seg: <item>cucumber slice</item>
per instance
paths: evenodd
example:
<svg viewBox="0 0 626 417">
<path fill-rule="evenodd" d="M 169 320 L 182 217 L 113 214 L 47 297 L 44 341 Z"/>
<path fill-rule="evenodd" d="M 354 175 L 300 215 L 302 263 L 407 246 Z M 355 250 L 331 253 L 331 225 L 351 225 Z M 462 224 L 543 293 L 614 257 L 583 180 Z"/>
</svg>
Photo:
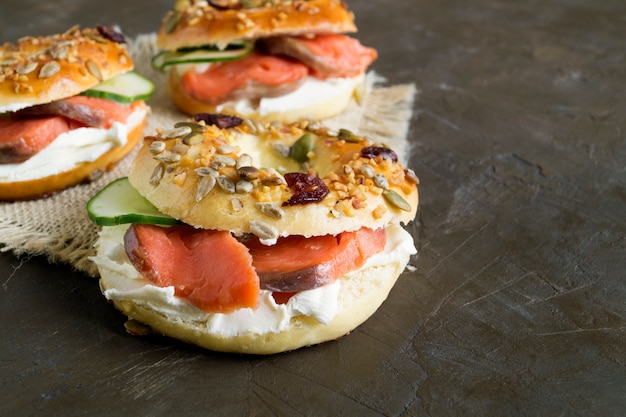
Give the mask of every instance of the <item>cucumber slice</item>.
<svg viewBox="0 0 626 417">
<path fill-rule="evenodd" d="M 251 53 L 254 49 L 254 43 L 247 41 L 240 44 L 229 45 L 226 49 L 222 50 L 215 48 L 207 47 L 192 49 L 183 49 L 175 51 L 162 51 L 153 57 L 151 62 L 153 67 L 158 70 L 162 71 L 168 66 L 173 65 L 193 63 L 213 62 L 240 59 Z"/>
<path fill-rule="evenodd" d="M 107 185 L 88 201 L 86 208 L 89 218 L 96 224 L 102 226 L 111 226 L 128 223 L 142 223 L 166 225 L 173 225 L 181 223 L 174 218 L 161 213 L 136 190 L 130 183 L 127 177 L 123 177 L 113 181 Z"/>
<path fill-rule="evenodd" d="M 154 85 L 151 81 L 135 72 L 131 71 L 116 76 L 99 84 L 84 92 L 83 95 L 93 97 L 109 99 L 115 101 L 125 104 L 129 104 L 137 100 L 147 100 L 152 94 L 154 90 Z"/>
</svg>

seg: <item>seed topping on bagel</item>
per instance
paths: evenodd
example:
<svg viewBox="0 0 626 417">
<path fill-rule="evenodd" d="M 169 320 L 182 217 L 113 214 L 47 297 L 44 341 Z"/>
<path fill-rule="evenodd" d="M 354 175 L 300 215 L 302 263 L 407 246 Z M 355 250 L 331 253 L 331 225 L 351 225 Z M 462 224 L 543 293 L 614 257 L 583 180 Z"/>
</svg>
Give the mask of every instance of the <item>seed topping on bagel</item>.
<svg viewBox="0 0 626 417">
<path fill-rule="evenodd" d="M 251 232 L 268 239 L 275 238 L 277 233 L 274 223 L 284 218 L 288 212 L 310 205 L 321 206 L 328 219 L 342 219 L 359 216 L 370 221 L 396 218 L 413 219 L 417 204 L 417 177 L 411 169 L 406 169 L 400 164 L 394 150 L 345 129 L 336 132 L 320 124 L 301 121 L 293 123 L 260 122 L 227 115 L 198 114 L 191 119 L 177 123 L 170 129 L 158 129 L 156 134 L 145 138 L 148 154 L 142 164 L 142 172 L 148 166 L 152 173 L 139 180 L 130 175 L 131 182 L 144 194 L 158 195 L 160 186 L 175 185 L 181 189 L 192 190 L 188 198 L 193 206 L 201 206 L 215 199 L 229 201 L 225 205 L 226 215 L 233 216 L 245 209 L 258 212 L 244 232 Z M 194 209 L 189 207 L 180 213 L 170 213 L 157 202 L 152 201 L 157 207 L 187 223 L 206 228 L 205 218 L 192 220 L 184 217 Z M 136 186 L 138 181 L 149 182 L 150 187 Z M 162 189 L 161 194 L 173 191 Z"/>
</svg>

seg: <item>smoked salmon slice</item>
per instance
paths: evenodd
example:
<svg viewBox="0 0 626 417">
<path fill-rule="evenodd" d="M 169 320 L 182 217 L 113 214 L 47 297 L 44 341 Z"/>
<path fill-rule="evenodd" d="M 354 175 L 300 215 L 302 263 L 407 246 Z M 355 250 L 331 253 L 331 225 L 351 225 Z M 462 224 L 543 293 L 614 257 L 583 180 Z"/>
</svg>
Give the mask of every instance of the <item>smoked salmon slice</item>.
<svg viewBox="0 0 626 417">
<path fill-rule="evenodd" d="M 329 34 L 327 35 L 318 35 L 313 38 L 299 37 L 298 40 L 316 55 L 325 61 L 329 65 L 333 66 L 337 70 L 330 72 L 321 72 L 311 68 L 311 75 L 317 78 L 324 79 L 332 77 L 353 77 L 363 73 L 372 62 L 376 60 L 377 56 L 377 50 L 364 46 L 356 39 L 348 36 L 337 34 Z"/>
<path fill-rule="evenodd" d="M 125 236 L 125 248 L 131 262 L 145 278 L 160 287 L 173 286 L 177 296 L 184 297 L 201 309 L 208 312 L 228 313 L 240 308 L 253 308 L 257 306 L 260 288 L 275 292 L 277 303 L 284 302 L 295 292 L 307 290 L 331 283 L 345 274 L 362 266 L 368 258 L 384 249 L 386 241 L 385 229 L 374 230 L 365 228 L 352 232 L 345 232 L 337 236 L 331 235 L 307 238 L 300 236 L 281 237 L 274 246 L 265 246 L 253 237 L 242 243 L 227 232 L 196 229 L 186 225 L 165 227 L 148 224 L 132 224 Z"/>
<path fill-rule="evenodd" d="M 283 86 L 281 94 L 284 94 L 296 88 L 301 80 L 308 75 L 308 69 L 304 64 L 288 59 L 254 52 L 241 59 L 224 62 L 210 66 L 206 71 L 200 73 L 193 70 L 187 71 L 182 77 L 181 83 L 184 89 L 197 99 L 209 103 L 218 103 L 239 98 L 256 98 L 267 96 L 267 89 L 262 86 L 273 87 Z M 239 94 L 232 93 L 239 90 Z"/>
<path fill-rule="evenodd" d="M 74 129 L 85 126 L 109 129 L 115 121 L 125 123 L 130 115 L 136 110 L 137 103 L 126 106 L 110 100 L 84 96 L 75 96 L 68 98 L 27 108 L 11 114 L 5 118 L 0 118 L 0 163 L 19 163 L 25 161 L 46 147 L 61 134 Z"/>
<path fill-rule="evenodd" d="M 13 115 L 15 119 L 54 115 L 58 116 L 62 116 L 77 122 L 85 126 L 109 129 L 115 121 L 124 123 L 135 108 L 134 103 L 130 106 L 126 106 L 110 100 L 100 98 L 84 96 L 76 96 L 34 106 L 20 110 Z"/>
<path fill-rule="evenodd" d="M 245 246 L 226 231 L 198 230 L 188 226 L 163 227 L 146 224 L 132 224 L 125 236 L 125 248 L 131 262 L 142 275 L 159 287 L 174 286 L 176 295 L 185 298 L 204 311 L 220 313 L 229 313 L 240 308 L 254 308 L 258 305 L 259 291 L 259 279 L 252 265 L 252 258 Z"/>
<path fill-rule="evenodd" d="M 333 282 L 340 277 L 351 271 L 360 268 L 368 258 L 384 249 L 386 242 L 386 235 L 384 229 L 375 229 L 363 228 L 353 232 L 344 232 L 337 236 L 328 235 L 306 238 L 302 236 L 291 236 L 279 239 L 275 245 L 269 246 L 264 245 L 254 238 L 245 243 L 253 257 L 253 265 L 260 279 L 261 288 L 279 292 L 296 292 L 316 288 Z"/>
<path fill-rule="evenodd" d="M 47 117 L 15 120 L 7 118 L 0 118 L 0 163 L 17 163 L 25 161 L 47 146 L 59 135 L 70 130 L 68 120 L 63 117 L 55 116 Z"/>
</svg>

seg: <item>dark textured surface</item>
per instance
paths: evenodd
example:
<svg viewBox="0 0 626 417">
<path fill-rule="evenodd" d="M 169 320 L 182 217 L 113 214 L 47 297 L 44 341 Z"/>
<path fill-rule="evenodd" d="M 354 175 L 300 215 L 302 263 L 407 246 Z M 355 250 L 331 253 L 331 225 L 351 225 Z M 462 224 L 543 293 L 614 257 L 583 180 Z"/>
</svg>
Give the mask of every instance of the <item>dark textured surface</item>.
<svg viewBox="0 0 626 417">
<path fill-rule="evenodd" d="M 124 334 L 123 319 L 100 295 L 96 283 L 64 266 L 51 266 L 41 259 L 17 259 L 7 253 L 0 255 L 0 415 L 151 415 L 207 415 L 310 416 L 314 415 L 499 416 L 618 416 L 626 413 L 626 3 L 620 0 L 478 1 L 355 1 L 349 2 L 356 15 L 362 42 L 378 49 L 380 57 L 373 68 L 393 83 L 414 82 L 420 89 L 410 130 L 413 168 L 421 178 L 421 205 L 416 223 L 409 227 L 418 241 L 417 271 L 404 274 L 381 309 L 371 319 L 347 337 L 334 342 L 286 354 L 260 358 L 210 353 L 160 337 L 135 338 Z M 129 36 L 156 30 L 169 1 L 52 2 L 3 0 L 0 6 L 0 40 L 12 40 L 25 34 L 50 34 L 73 25 L 120 24 Z"/>
</svg>

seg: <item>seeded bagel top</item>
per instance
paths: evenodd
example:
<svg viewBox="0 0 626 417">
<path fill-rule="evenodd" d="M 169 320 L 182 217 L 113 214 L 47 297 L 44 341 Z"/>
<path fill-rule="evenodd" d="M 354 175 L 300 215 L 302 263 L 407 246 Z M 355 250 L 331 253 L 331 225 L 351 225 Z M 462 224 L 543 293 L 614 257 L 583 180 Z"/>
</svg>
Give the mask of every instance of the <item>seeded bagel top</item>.
<svg viewBox="0 0 626 417">
<path fill-rule="evenodd" d="M 185 47 L 197 47 L 207 45 L 215 45 L 223 47 L 235 41 L 256 39 L 269 36 L 296 35 L 319 33 L 345 33 L 356 32 L 353 13 L 348 10 L 345 2 L 338 0 L 218 0 L 211 1 L 197 0 L 177 0 L 173 9 L 165 16 L 157 38 L 157 44 L 161 49 L 174 50 Z"/>
<path fill-rule="evenodd" d="M 8 42 L 0 46 L 0 113 L 17 110 L 34 105 L 74 96 L 114 76 L 133 69 L 133 62 L 124 44 L 123 36 L 111 28 L 102 26 L 82 29 L 76 26 L 63 33 L 44 37 L 24 37 L 13 43 Z"/>
<path fill-rule="evenodd" d="M 129 174 L 129 180 L 136 189 L 162 212 L 198 228 L 228 230 L 238 235 L 252 233 L 263 239 L 271 241 L 281 236 L 296 235 L 310 236 L 340 233 L 365 227 L 378 228 L 393 223 L 407 223 L 414 218 L 418 204 L 417 179 L 412 170 L 403 168 L 392 149 L 346 130 L 334 132 L 319 124 L 304 121 L 293 123 L 262 123 L 230 116 L 201 114 L 167 129 L 158 129 L 156 135 L 146 137 Z"/>
</svg>

